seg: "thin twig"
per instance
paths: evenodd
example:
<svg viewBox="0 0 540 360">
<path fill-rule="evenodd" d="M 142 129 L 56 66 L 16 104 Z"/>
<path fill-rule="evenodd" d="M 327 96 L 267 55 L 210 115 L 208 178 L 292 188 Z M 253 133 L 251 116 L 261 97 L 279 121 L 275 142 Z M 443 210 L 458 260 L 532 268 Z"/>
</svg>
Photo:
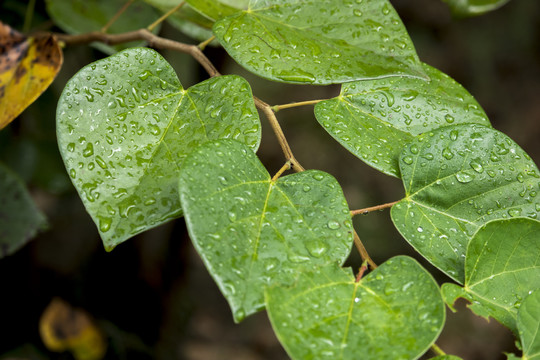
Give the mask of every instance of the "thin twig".
<svg viewBox="0 0 540 360">
<path fill-rule="evenodd" d="M 363 244 L 360 239 L 356 231 L 354 229 L 354 243 L 363 261 L 368 263 L 371 268 L 373 269 L 377 268 L 377 267 L 376 263 L 372 260 Z"/>
<path fill-rule="evenodd" d="M 287 161 L 280 169 L 272 178 L 271 181 L 276 181 L 285 171 L 290 169 L 291 167 L 291 162 L 289 161 Z"/>
<path fill-rule="evenodd" d="M 438 345 L 434 343 L 431 347 L 431 350 L 437 355 L 446 355 L 446 354 Z"/>
<path fill-rule="evenodd" d="M 296 172 L 300 172 L 305 170 L 295 158 L 289 145 L 279 123 L 271 106 L 254 96 L 255 105 L 263 112 L 269 121 L 272 128 L 276 136 L 284 154 L 286 159 L 289 161 L 293 168 Z"/>
<path fill-rule="evenodd" d="M 200 43 L 198 46 L 200 50 L 204 50 L 208 44 L 210 44 L 216 37 L 213 35 L 208 39 Z"/>
<path fill-rule="evenodd" d="M 366 208 L 362 209 L 354 210 L 351 211 L 351 216 L 368 214 L 370 212 L 381 210 L 392 207 L 394 205 L 400 201 L 395 201 L 393 202 L 384 204 Z"/>
<path fill-rule="evenodd" d="M 326 100 L 327 99 L 318 99 L 316 100 L 311 100 L 299 102 L 290 103 L 288 104 L 276 105 L 272 106 L 272 111 L 276 112 L 280 110 L 290 108 L 316 104 L 319 102 Z"/>
<path fill-rule="evenodd" d="M 158 19 L 150 25 L 147 28 L 148 31 L 153 31 L 154 28 L 160 24 L 165 20 L 171 15 L 180 9 L 185 3 L 185 1 L 182 1 L 182 2 L 164 14 Z"/>
<path fill-rule="evenodd" d="M 135 0 L 129 0 L 129 1 L 125 3 L 121 9 L 108 21 L 106 25 L 102 27 L 101 32 L 106 33 L 109 28 L 127 9 L 134 1 Z"/>
<path fill-rule="evenodd" d="M 356 282 L 359 282 L 362 278 L 365 272 L 366 270 L 367 272 L 368 266 L 367 261 L 364 261 L 362 264 L 356 277 Z"/>
<path fill-rule="evenodd" d="M 146 29 L 138 29 L 140 30 L 117 34 L 107 34 L 100 32 L 93 32 L 77 35 L 55 34 L 56 38 L 67 45 L 73 45 L 90 43 L 95 41 L 99 41 L 111 45 L 138 40 L 144 40 L 152 47 L 163 49 L 169 49 L 189 54 L 198 61 L 200 65 L 204 68 L 211 77 L 219 76 L 220 74 L 212 63 L 196 45 L 191 45 L 160 37 L 152 33 Z"/>
</svg>

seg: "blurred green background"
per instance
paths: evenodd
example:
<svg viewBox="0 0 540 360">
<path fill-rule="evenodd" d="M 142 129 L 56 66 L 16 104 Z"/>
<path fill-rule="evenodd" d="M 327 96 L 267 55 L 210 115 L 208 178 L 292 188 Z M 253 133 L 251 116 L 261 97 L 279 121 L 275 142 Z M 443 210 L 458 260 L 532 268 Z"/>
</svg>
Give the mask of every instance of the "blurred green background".
<svg viewBox="0 0 540 360">
<path fill-rule="evenodd" d="M 49 352 L 40 340 L 38 329 L 40 314 L 55 296 L 91 313 L 109 343 L 107 359 L 176 359 L 203 360 L 226 359 L 287 359 L 286 355 L 277 341 L 264 312 L 253 316 L 238 325 L 234 324 L 228 307 L 190 243 L 182 218 L 135 237 L 109 253 L 105 252 L 93 222 L 87 214 L 66 173 L 56 145 L 55 124 L 56 102 L 67 80 L 83 66 L 106 55 L 88 46 L 75 46 L 64 49 L 65 63 L 53 85 L 13 123 L 0 132 L 0 160 L 24 179 L 37 205 L 47 215 L 49 227 L 15 254 L 0 260 L 0 358 L 71 359 L 71 354 Z M 391 0 L 412 37 L 421 60 L 444 71 L 467 88 L 485 109 L 494 127 L 510 136 L 536 161 L 540 161 L 540 3 L 536 0 L 514 0 L 497 11 L 475 18 L 453 19 L 446 5 L 438 0 Z M 335 176 L 341 184 L 352 210 L 398 200 L 404 195 L 400 180 L 378 173 L 347 152 L 320 127 L 314 117 L 312 106 L 279 111 L 278 117 L 295 155 L 304 167 L 323 170 Z M 446 327 L 437 343 L 445 351 L 468 360 L 506 359 L 502 352 L 516 351 L 511 332 L 495 322 L 476 317 L 460 301 L 456 315 L 448 311 Z M 239 67 L 219 48 L 208 48 L 205 52 L 223 74 L 240 74 L 249 81 L 256 96 L 271 104 L 333 97 L 339 93 L 339 86 L 317 87 L 279 84 L 258 78 Z M 397 254 L 408 254 L 420 260 L 441 283 L 450 280 L 419 257 L 393 227 L 388 210 L 354 218 L 355 227 L 374 260 L 379 263 Z M 208 78 L 194 60 L 183 54 L 164 51 L 163 55 L 174 67 L 185 88 Z M 285 163 L 280 148 L 265 118 L 261 115 L 263 138 L 258 155 L 272 174 Z M 22 30 L 27 1 L 0 0 L 0 21 Z M 37 0 L 33 23 L 35 27 L 50 26 L 43 1 Z M 196 43 L 165 23 L 160 35 L 180 41 Z M 357 267 L 360 259 L 354 254 L 348 262 Z"/>
</svg>

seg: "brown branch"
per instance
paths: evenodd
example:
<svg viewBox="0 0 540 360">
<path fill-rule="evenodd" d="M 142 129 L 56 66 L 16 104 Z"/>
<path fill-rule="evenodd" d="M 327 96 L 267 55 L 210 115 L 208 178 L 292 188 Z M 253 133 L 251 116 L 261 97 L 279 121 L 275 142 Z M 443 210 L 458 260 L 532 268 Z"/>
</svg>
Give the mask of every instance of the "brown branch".
<svg viewBox="0 0 540 360">
<path fill-rule="evenodd" d="M 273 177 L 272 177 L 271 181 L 276 181 L 285 171 L 290 169 L 291 168 L 291 164 L 290 161 L 287 161 Z"/>
<path fill-rule="evenodd" d="M 116 20 L 121 16 L 134 1 L 135 0 L 129 0 L 129 1 L 125 3 L 121 9 L 108 21 L 106 25 L 101 28 L 101 32 L 105 33 Z"/>
<path fill-rule="evenodd" d="M 151 31 L 157 26 L 160 24 L 170 16 L 177 11 L 182 7 L 185 5 L 185 1 L 183 1 L 164 14 L 158 19 L 146 28 L 150 31 Z"/>
<path fill-rule="evenodd" d="M 204 68 L 211 77 L 219 76 L 220 74 L 211 62 L 197 46 L 183 43 L 157 36 L 146 29 L 138 29 L 140 30 L 117 34 L 107 34 L 100 32 L 93 32 L 77 35 L 59 34 L 55 34 L 57 39 L 67 45 L 74 45 L 85 44 L 97 41 L 112 45 L 133 41 L 142 40 L 146 41 L 150 47 L 162 49 L 168 49 L 189 54 Z"/>
<path fill-rule="evenodd" d="M 362 215 L 367 214 L 374 211 L 381 210 L 392 207 L 395 204 L 399 202 L 400 201 L 395 201 L 393 202 L 384 204 L 366 208 L 362 209 L 354 210 L 351 211 L 351 216 L 359 215 L 360 214 Z"/>
<path fill-rule="evenodd" d="M 295 158 L 289 145 L 279 123 L 271 106 L 263 101 L 254 96 L 255 105 L 263 112 L 269 121 L 272 128 L 276 136 L 284 154 L 286 159 L 289 161 L 293 168 L 296 172 L 300 172 L 305 170 Z"/>
<path fill-rule="evenodd" d="M 376 269 L 377 267 L 376 263 L 372 260 L 363 244 L 360 239 L 356 231 L 354 229 L 354 243 L 363 261 L 368 263 L 369 265 L 372 269 Z"/>
</svg>

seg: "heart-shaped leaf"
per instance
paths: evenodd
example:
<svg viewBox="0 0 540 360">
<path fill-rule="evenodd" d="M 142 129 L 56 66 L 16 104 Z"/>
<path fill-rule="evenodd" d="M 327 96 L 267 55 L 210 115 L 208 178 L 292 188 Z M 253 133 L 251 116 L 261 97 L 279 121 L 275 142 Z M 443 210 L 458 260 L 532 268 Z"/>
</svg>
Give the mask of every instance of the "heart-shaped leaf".
<svg viewBox="0 0 540 360">
<path fill-rule="evenodd" d="M 357 283 L 350 272 L 335 265 L 320 268 L 300 275 L 295 285 L 291 287 L 278 286 L 269 288 L 266 293 L 267 310 L 276 335 L 292 359 L 361 359 L 365 360 L 396 359 L 416 359 L 427 350 L 436 339 L 442 329 L 445 319 L 445 309 L 438 286 L 430 274 L 411 258 L 403 256 L 398 256 L 387 261 Z"/>
<path fill-rule="evenodd" d="M 400 168 L 406 193 L 406 197 L 392 208 L 391 215 L 395 226 L 410 244 L 433 264 L 460 283 L 464 282 L 464 264 L 466 248 L 471 237 L 478 228 L 490 220 L 521 216 L 537 217 L 540 210 L 540 203 L 535 198 L 539 190 L 540 178 L 538 168 L 526 153 L 514 142 L 504 134 L 484 126 L 472 124 L 445 127 L 422 135 L 405 147 L 400 157 Z"/>
<path fill-rule="evenodd" d="M 526 297 L 522 304 L 519 308 L 517 314 L 517 326 L 521 343 L 523 354 L 522 360 L 536 360 L 540 359 L 540 290 L 536 290 Z M 512 359 L 509 355 L 509 359 Z"/>
<path fill-rule="evenodd" d="M 48 35 L 37 37 L 26 37 L 0 22 L 0 129 L 4 128 L 40 96 L 45 91 L 55 78 L 63 62 L 62 53 L 54 37 Z"/>
<path fill-rule="evenodd" d="M 82 68 L 67 84 L 59 101 L 57 112 L 57 131 L 59 147 L 68 171 L 88 211 L 98 226 L 105 248 L 110 249 L 136 234 L 181 215 L 177 186 L 177 176 L 184 157 L 200 144 L 210 139 L 233 138 L 248 144 L 251 150 L 257 149 L 260 141 L 260 125 L 249 84 L 242 78 L 235 76 L 212 78 L 184 91 L 172 67 L 155 51 L 145 48 L 132 48 Z"/>
<path fill-rule="evenodd" d="M 182 205 L 191 239 L 209 271 L 230 304 L 236 322 L 264 307 L 264 289 L 266 285 L 291 282 L 299 271 L 330 263 L 343 263 L 349 254 L 353 239 L 353 231 L 350 213 L 341 188 L 333 177 L 323 172 L 311 170 L 273 180 L 253 152 L 243 144 L 232 140 L 219 140 L 206 143 L 186 157 L 180 177 L 180 192 Z"/>
<path fill-rule="evenodd" d="M 127 2 L 124 0 L 46 0 L 47 11 L 56 24 L 66 32 L 70 34 L 80 34 L 95 31 L 100 31 L 123 7 Z M 143 28 L 151 24 L 159 18 L 159 13 L 150 6 L 141 1 L 138 1 L 131 4 L 111 25 L 107 30 L 108 33 L 119 33 L 136 30 Z M 123 49 L 135 46 L 139 46 L 143 43 L 139 41 L 120 44 L 111 46 L 106 44 L 98 42 L 91 44 L 100 50 L 108 54 L 112 54 Z M 161 27 L 158 26 L 152 31 L 157 33 Z"/>
<path fill-rule="evenodd" d="M 398 74 L 406 76 L 425 77 L 414 48 L 405 28 L 389 1 L 385 0 L 374 0 L 357 3 L 346 0 L 266 0 L 250 2 L 249 9 L 217 21 L 213 28 L 214 33 L 221 44 L 234 59 L 248 70 L 262 77 L 280 82 L 326 84 L 385 77 Z"/>
<path fill-rule="evenodd" d="M 517 334 L 516 319 L 518 310 L 524 299 L 536 289 L 540 289 L 540 222 L 532 219 L 522 218 L 490 221 L 478 230 L 471 240 L 468 247 L 465 262 L 465 284 L 463 288 L 451 283 L 443 284 L 442 291 L 446 302 L 451 306 L 458 297 L 464 297 L 472 302 L 470 308 L 477 314 L 485 317 L 492 316 Z"/>
<path fill-rule="evenodd" d="M 501 7 L 511 0 L 442 0 L 446 2 L 454 15 L 460 17 L 473 16 L 480 15 L 487 12 L 495 10 Z"/>
<path fill-rule="evenodd" d="M 44 216 L 34 203 L 23 182 L 13 173 L 7 168 L 0 164 L 0 258 L 12 254 L 33 238 L 38 232 L 46 227 L 46 220 Z"/>
<path fill-rule="evenodd" d="M 404 146 L 419 134 L 452 124 L 469 123 L 489 124 L 487 116 L 476 101 L 462 86 L 440 71 L 424 63 L 424 72 L 430 77 L 430 81 L 402 76 L 397 76 L 381 79 L 354 82 L 343 84 L 341 93 L 338 97 L 318 103 L 315 108 L 316 118 L 326 131 L 350 152 L 374 168 L 392 176 L 399 176 L 399 155 Z"/>
</svg>

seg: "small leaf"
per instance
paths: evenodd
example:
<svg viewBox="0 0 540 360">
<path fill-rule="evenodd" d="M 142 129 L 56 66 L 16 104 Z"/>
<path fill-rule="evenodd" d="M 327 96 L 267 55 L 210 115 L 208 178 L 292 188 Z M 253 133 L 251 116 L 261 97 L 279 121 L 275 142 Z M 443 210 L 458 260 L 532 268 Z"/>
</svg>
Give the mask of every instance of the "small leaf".
<svg viewBox="0 0 540 360">
<path fill-rule="evenodd" d="M 483 14 L 487 12 L 495 10 L 501 7 L 511 0 L 442 0 L 446 2 L 454 15 L 459 17 L 474 16 Z"/>
<path fill-rule="evenodd" d="M 181 215 L 181 207 L 178 196 L 177 179 L 181 164 L 186 155 L 203 142 L 212 139 L 232 137 L 249 145 L 252 150 L 257 149 L 260 141 L 260 124 L 249 84 L 239 76 L 227 76 L 209 79 L 184 91 L 172 67 L 156 51 L 146 48 L 132 48 L 84 67 L 66 85 L 57 107 L 57 124 L 58 144 L 69 174 L 87 210 L 97 225 L 106 248 L 110 250 L 120 243 L 137 234 Z"/>
<path fill-rule="evenodd" d="M 475 124 L 466 124 L 446 127 L 421 135 L 404 148 L 400 156 L 400 168 L 407 197 L 392 207 L 391 216 L 396 227 L 408 242 L 419 252 L 437 267 L 461 284 L 464 280 L 464 265 L 466 248 L 471 237 L 478 228 L 491 220 L 522 216 L 537 217 L 540 211 L 540 205 L 535 198 L 540 188 L 539 171 L 535 164 L 521 148 L 507 136 L 493 129 Z"/>
<path fill-rule="evenodd" d="M 46 0 L 47 12 L 54 21 L 61 29 L 70 34 L 80 34 L 95 31 L 100 31 L 117 13 L 126 4 L 126 0 Z M 132 3 L 112 24 L 106 32 L 113 34 L 126 32 L 140 29 L 149 25 L 159 18 L 158 12 L 143 2 L 139 1 Z M 107 54 L 112 54 L 118 51 L 135 46 L 139 46 L 144 43 L 139 41 L 137 42 L 130 42 L 112 46 L 97 42 L 92 45 Z M 156 27 L 153 32 L 157 33 L 160 27 Z"/>
<path fill-rule="evenodd" d="M 63 61 L 62 53 L 55 39 L 49 35 L 34 37 L 26 37 L 0 22 L 0 129 L 4 128 L 40 96 L 50 85 L 59 71 Z"/>
<path fill-rule="evenodd" d="M 232 15 L 242 9 L 242 7 L 237 7 L 231 6 L 227 4 L 223 1 L 209 0 L 187 0 L 186 2 L 192 6 L 196 10 L 213 21 Z"/>
<path fill-rule="evenodd" d="M 523 354 L 522 360 L 536 360 L 540 359 L 540 290 L 536 290 L 527 296 L 518 310 L 517 317 L 517 326 L 519 333 Z M 512 359 L 510 355 L 508 359 Z"/>
<path fill-rule="evenodd" d="M 365 360 L 396 359 L 416 359 L 428 349 L 441 332 L 445 319 L 445 312 L 439 289 L 431 275 L 410 257 L 400 256 L 390 259 L 357 283 L 350 272 L 335 265 L 320 268 L 300 274 L 295 286 L 289 287 L 278 286 L 269 288 L 266 292 L 266 299 L 268 314 L 276 335 L 292 359 L 361 359 Z"/>
<path fill-rule="evenodd" d="M 264 307 L 264 287 L 271 284 L 291 282 L 299 271 L 330 263 L 343 263 L 349 254 L 353 239 L 353 232 L 351 216 L 341 188 L 334 178 L 324 172 L 311 170 L 283 177 L 274 182 L 254 153 L 243 144 L 230 140 L 217 140 L 203 145 L 186 158 L 180 178 L 180 196 L 190 236 L 210 273 L 229 302 L 236 322 Z"/>
<path fill-rule="evenodd" d="M 392 75 L 400 75 L 425 78 L 416 53 L 408 34 L 399 17 L 388 0 L 363 1 L 358 5 L 346 0 L 264 0 L 266 1 L 251 1 L 249 9 L 217 21 L 213 28 L 214 33 L 221 44 L 234 59 L 248 70 L 264 78 L 281 82 L 298 83 L 326 84 L 386 77 Z"/>
<path fill-rule="evenodd" d="M 517 333 L 516 321 L 517 313 L 524 299 L 535 289 L 540 289 L 540 262 L 538 261 L 540 252 L 540 222 L 532 219 L 522 218 L 496 220 L 488 223 L 481 227 L 472 238 L 468 246 L 465 264 L 465 285 L 461 289 L 455 284 L 444 284 L 442 290 L 446 302 L 452 304 L 458 296 L 471 300 L 470 308 L 477 314 L 484 317 L 491 316 L 513 331 Z"/>
<path fill-rule="evenodd" d="M 477 123 L 490 126 L 486 115 L 474 98 L 459 84 L 443 73 L 427 64 L 423 64 L 423 70 L 430 77 L 430 81 L 402 76 L 394 76 L 388 78 L 355 82 L 343 84 L 341 93 L 338 97 L 318 103 L 315 108 L 316 118 L 326 131 L 350 152 L 374 168 L 390 175 L 399 177 L 399 155 L 404 146 L 419 134 L 452 124 L 467 123 Z"/>
<path fill-rule="evenodd" d="M 433 358 L 428 359 L 430 360 L 463 360 L 463 359 L 457 356 L 453 355 L 440 355 L 442 356 L 437 356 Z"/>
<path fill-rule="evenodd" d="M 36 206 L 22 181 L 17 176 L 4 166 L 0 164 L 0 259 L 15 252 L 33 238 L 38 232 L 46 227 L 46 218 Z"/>
</svg>

